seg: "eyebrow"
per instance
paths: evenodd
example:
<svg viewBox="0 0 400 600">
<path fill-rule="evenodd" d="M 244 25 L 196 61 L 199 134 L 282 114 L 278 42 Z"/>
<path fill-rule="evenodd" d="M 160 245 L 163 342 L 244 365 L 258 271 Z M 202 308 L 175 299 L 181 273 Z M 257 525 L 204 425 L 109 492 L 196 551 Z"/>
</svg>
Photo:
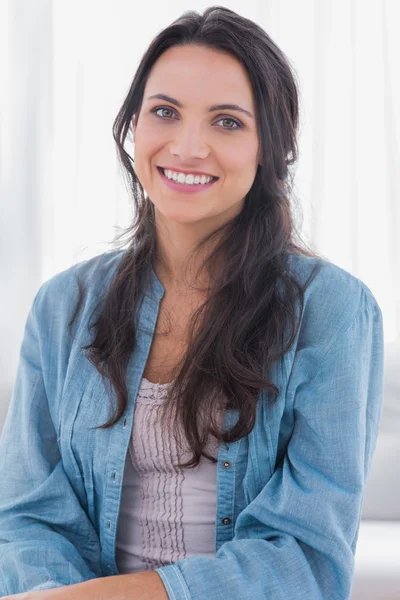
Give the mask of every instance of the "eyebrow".
<svg viewBox="0 0 400 600">
<path fill-rule="evenodd" d="M 250 118 L 254 118 L 252 114 L 248 111 L 235 104 L 221 104 L 217 105 L 213 105 L 208 108 L 208 112 L 211 112 L 219 110 L 235 110 L 244 113 L 250 117 Z M 156 94 L 148 97 L 147 101 L 154 99 L 164 100 L 170 103 L 175 105 L 180 108 L 184 108 L 183 107 L 182 103 L 175 99 L 165 94 L 159 93 L 161 94 Z"/>
</svg>

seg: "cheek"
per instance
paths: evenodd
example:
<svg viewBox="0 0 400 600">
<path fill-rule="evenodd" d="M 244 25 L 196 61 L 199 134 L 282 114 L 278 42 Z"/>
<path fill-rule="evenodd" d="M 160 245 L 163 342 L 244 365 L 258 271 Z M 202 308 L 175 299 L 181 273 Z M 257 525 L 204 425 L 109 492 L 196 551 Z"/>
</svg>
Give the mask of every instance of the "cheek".
<svg viewBox="0 0 400 600">
<path fill-rule="evenodd" d="M 235 145 L 230 149 L 230 153 L 229 155 L 232 168 L 239 171 L 246 170 L 257 162 L 257 146 L 256 142 L 251 139 L 246 140 L 242 140 L 241 144 Z"/>
<path fill-rule="evenodd" d="M 139 125 L 135 133 L 135 140 L 134 149 L 135 157 L 137 157 L 138 162 L 144 163 L 150 159 L 155 155 L 162 144 L 159 133 L 144 123 Z"/>
<path fill-rule="evenodd" d="M 254 152 L 254 148 L 248 148 L 242 147 L 240 150 L 230 157 L 229 165 L 227 162 L 227 173 L 228 171 L 233 185 L 246 186 L 250 180 L 253 181 L 257 168 L 257 156 Z"/>
<path fill-rule="evenodd" d="M 224 187 L 229 196 L 232 198 L 244 197 L 252 187 L 257 170 L 257 154 L 253 144 L 245 145 L 230 153 L 229 160 L 225 165 L 226 180 L 224 183 Z"/>
</svg>

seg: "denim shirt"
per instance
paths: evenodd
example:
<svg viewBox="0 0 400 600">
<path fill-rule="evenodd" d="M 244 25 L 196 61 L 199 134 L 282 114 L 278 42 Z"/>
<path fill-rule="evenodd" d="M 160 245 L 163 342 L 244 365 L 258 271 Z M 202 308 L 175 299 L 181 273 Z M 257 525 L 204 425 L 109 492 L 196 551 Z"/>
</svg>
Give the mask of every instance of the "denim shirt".
<svg viewBox="0 0 400 600">
<path fill-rule="evenodd" d="M 371 291 L 361 280 L 326 260 L 291 254 L 288 264 L 298 279 L 304 283 L 316 261 L 323 266 L 306 291 L 299 331 L 289 350 L 273 366 L 272 379 L 280 394 L 273 404 L 262 390 L 258 397 L 256 423 L 250 434 L 237 442 L 220 445 L 217 468 L 217 501 L 215 535 L 215 556 L 192 556 L 156 569 L 171 600 L 327 600 L 347 600 L 350 596 L 365 486 L 377 440 L 382 407 L 384 338 L 382 313 Z M 119 574 L 114 555 L 123 473 L 133 422 L 135 400 L 152 342 L 161 299 L 165 291 L 155 272 L 137 310 L 138 341 L 127 367 L 128 407 L 119 422 L 109 429 L 94 429 L 108 420 L 114 409 L 101 377 L 80 348 L 93 340 L 88 325 L 92 313 L 125 251 L 119 249 L 76 264 L 40 285 L 26 320 L 16 380 L 0 442 L 0 596 L 76 584 L 89 579 Z M 75 270 L 89 288 L 71 337 L 67 330 L 78 294 Z M 226 409 L 224 427 L 229 430 L 238 417 L 236 409 Z"/>
</svg>

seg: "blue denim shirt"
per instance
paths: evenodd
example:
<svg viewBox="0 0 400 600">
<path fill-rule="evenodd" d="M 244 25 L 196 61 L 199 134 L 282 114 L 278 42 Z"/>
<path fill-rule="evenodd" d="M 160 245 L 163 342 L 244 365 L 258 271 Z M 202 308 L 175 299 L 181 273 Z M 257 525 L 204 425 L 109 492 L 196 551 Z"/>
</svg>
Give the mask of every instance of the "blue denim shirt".
<svg viewBox="0 0 400 600">
<path fill-rule="evenodd" d="M 377 440 L 382 405 L 384 340 L 382 313 L 373 295 L 362 281 L 324 259 L 322 269 L 307 289 L 300 329 L 289 351 L 274 366 L 272 374 L 280 395 L 273 406 L 260 391 L 255 427 L 249 435 L 232 444 L 221 444 L 218 457 L 215 557 L 195 555 L 157 569 L 171 600 L 345 600 L 350 597 L 355 553 L 366 481 Z M 165 290 L 154 273 L 137 312 L 138 340 L 126 372 L 130 403 L 118 424 L 106 430 L 94 429 L 110 418 L 113 409 L 100 375 L 80 349 L 93 339 L 88 324 L 92 311 L 122 257 L 122 250 L 106 253 L 65 270 L 40 286 L 27 317 L 15 385 L 0 443 L 0 596 L 73 584 L 94 578 L 119 574 L 115 560 L 115 544 L 125 460 L 133 422 L 135 400 L 152 341 L 160 303 Z M 66 330 L 77 298 L 76 269 L 89 289 L 72 338 Z M 299 280 L 305 281 L 317 259 L 292 254 L 289 263 Z M 225 413 L 225 428 L 230 428 L 238 416 L 232 408 Z"/>
</svg>

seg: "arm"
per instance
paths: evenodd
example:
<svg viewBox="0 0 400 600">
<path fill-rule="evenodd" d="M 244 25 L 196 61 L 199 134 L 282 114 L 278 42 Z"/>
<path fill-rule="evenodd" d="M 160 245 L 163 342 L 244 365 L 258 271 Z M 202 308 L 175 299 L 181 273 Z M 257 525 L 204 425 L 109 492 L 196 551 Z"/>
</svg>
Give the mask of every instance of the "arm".
<svg viewBox="0 0 400 600">
<path fill-rule="evenodd" d="M 76 496 L 64 471 L 57 441 L 57 436 L 51 416 L 42 370 L 40 335 L 37 318 L 38 302 L 42 292 L 43 286 L 36 296 L 26 322 L 15 386 L 0 442 L 0 597 L 30 590 L 40 590 L 63 586 L 101 576 L 100 565 L 100 546 L 97 534 Z"/>
<path fill-rule="evenodd" d="M 146 571 L 133 574 L 127 574 L 94 579 L 77 584 L 66 586 L 56 589 L 51 589 L 44 591 L 36 591 L 4 597 L 4 600 L 116 600 L 169 600 L 164 586 L 158 574 L 153 571 Z"/>
<path fill-rule="evenodd" d="M 307 376 L 306 359 L 303 363 L 300 348 L 289 379 L 290 390 L 294 390 L 294 428 L 283 459 L 268 482 L 259 494 L 240 514 L 236 521 L 233 540 L 223 544 L 213 558 L 202 556 L 190 557 L 156 569 L 162 579 L 171 600 L 240 600 L 247 598 L 260 600 L 349 600 L 354 569 L 354 558 L 361 516 L 365 485 L 377 439 L 382 402 L 383 370 L 383 328 L 381 311 L 371 293 L 363 286 L 357 299 L 357 310 L 350 319 L 346 311 L 337 310 L 334 326 L 335 335 L 326 341 L 325 350 L 312 377 Z M 320 335 L 328 335 L 321 330 Z"/>
</svg>

